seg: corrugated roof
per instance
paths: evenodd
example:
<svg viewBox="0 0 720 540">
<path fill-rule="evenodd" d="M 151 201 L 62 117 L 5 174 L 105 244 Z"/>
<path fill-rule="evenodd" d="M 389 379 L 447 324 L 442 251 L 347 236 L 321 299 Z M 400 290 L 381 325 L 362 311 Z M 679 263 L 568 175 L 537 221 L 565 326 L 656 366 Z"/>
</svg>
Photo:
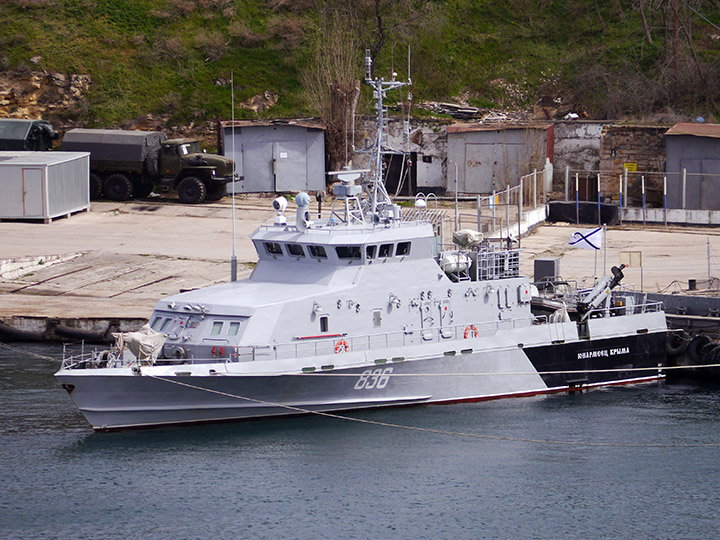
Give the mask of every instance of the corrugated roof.
<svg viewBox="0 0 720 540">
<path fill-rule="evenodd" d="M 541 124 L 490 124 L 468 123 L 459 123 L 450 125 L 446 129 L 447 134 L 456 133 L 475 132 L 484 131 L 497 131 L 517 129 L 548 129 L 553 125 L 549 123 Z"/>
<path fill-rule="evenodd" d="M 666 132 L 665 135 L 688 135 L 702 137 L 720 138 L 720 124 L 705 124 L 683 123 L 677 123 Z"/>
<path fill-rule="evenodd" d="M 299 119 L 282 119 L 260 120 L 235 120 L 234 126 L 239 128 L 246 127 L 271 126 L 283 125 L 290 126 L 295 126 L 313 129 L 325 130 L 326 126 L 321 120 L 312 118 L 303 118 Z M 233 126 L 233 121 L 222 121 L 220 125 L 224 128 Z"/>
</svg>

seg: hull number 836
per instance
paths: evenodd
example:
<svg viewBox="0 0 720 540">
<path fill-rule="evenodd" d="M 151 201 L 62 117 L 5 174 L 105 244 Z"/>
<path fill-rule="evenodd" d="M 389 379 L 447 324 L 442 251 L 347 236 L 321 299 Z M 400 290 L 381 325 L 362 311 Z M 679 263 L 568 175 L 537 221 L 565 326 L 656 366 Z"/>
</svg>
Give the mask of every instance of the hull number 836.
<svg viewBox="0 0 720 540">
<path fill-rule="evenodd" d="M 393 371 L 393 367 L 370 369 L 363 371 L 353 388 L 356 390 L 360 390 L 365 389 L 369 390 L 374 388 L 381 389 L 385 388 L 389 382 L 390 376 Z"/>
</svg>

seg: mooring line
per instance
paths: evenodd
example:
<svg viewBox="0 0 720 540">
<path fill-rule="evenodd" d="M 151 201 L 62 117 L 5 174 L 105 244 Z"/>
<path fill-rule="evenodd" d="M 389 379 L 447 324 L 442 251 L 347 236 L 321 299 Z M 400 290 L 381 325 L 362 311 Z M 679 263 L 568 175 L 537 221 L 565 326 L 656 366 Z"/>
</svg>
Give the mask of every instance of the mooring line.
<svg viewBox="0 0 720 540">
<path fill-rule="evenodd" d="M 202 387 L 153 375 L 142 375 L 158 380 L 235 399 L 243 400 L 269 406 L 278 407 L 304 414 L 309 414 L 353 422 L 405 430 L 481 439 L 511 442 L 533 443 L 562 446 L 615 447 L 640 448 L 707 448 L 720 447 L 720 443 L 685 443 L 681 444 L 667 443 L 620 443 L 598 442 L 570 441 L 543 439 L 536 439 L 501 436 L 462 432 L 414 426 L 350 417 L 328 412 L 318 411 L 277 403 L 270 402 Z"/>
<path fill-rule="evenodd" d="M 52 357 L 13 347 L 5 343 L 0 342 L 0 347 L 4 348 L 11 351 L 16 352 L 20 354 L 25 354 L 39 358 L 47 360 L 51 360 L 56 362 L 60 362 L 63 360 L 56 358 Z"/>
</svg>

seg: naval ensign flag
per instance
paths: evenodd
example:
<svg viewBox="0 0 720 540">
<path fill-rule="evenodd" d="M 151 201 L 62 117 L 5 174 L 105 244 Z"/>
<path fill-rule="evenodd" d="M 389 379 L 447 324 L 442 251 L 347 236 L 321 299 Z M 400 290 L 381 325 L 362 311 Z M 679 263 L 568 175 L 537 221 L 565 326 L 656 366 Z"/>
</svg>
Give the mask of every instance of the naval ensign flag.
<svg viewBox="0 0 720 540">
<path fill-rule="evenodd" d="M 601 250 L 603 243 L 603 228 L 597 227 L 599 228 L 582 230 L 574 232 L 570 236 L 569 244 L 574 247 L 588 249 Z"/>
</svg>

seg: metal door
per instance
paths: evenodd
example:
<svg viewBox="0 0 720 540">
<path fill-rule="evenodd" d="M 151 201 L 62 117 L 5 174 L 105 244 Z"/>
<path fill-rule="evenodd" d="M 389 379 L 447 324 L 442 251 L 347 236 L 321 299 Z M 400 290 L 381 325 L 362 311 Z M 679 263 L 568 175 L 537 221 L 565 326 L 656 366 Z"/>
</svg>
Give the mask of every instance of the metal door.
<svg viewBox="0 0 720 540">
<path fill-rule="evenodd" d="M 495 171 L 495 142 L 489 143 L 467 143 L 465 146 L 465 160 L 464 185 L 461 190 L 466 193 L 491 193 L 494 187 Z M 447 184 L 449 188 L 455 190 L 454 185 Z"/>
<path fill-rule="evenodd" d="M 306 145 L 305 141 L 295 141 L 293 142 L 276 142 L 273 146 L 273 157 L 275 181 L 275 190 L 279 192 L 288 191 L 297 191 L 306 190 L 308 185 L 307 176 L 307 158 Z"/>
<path fill-rule="evenodd" d="M 703 204 L 702 208 L 710 210 L 720 210 L 720 160 L 716 159 L 704 159 L 702 162 L 702 168 L 704 188 L 703 199 Z"/>
<path fill-rule="evenodd" d="M 44 216 L 44 211 L 43 213 L 45 195 L 43 181 L 43 170 L 36 168 L 22 168 L 22 192 L 23 216 Z"/>
<path fill-rule="evenodd" d="M 241 146 L 243 155 L 242 160 L 243 167 L 242 172 L 244 176 L 244 192 L 268 192 L 274 190 L 273 181 L 273 143 L 245 143 Z"/>
<path fill-rule="evenodd" d="M 703 180 L 699 173 L 702 173 L 702 160 L 696 159 L 684 159 L 680 161 L 681 169 L 686 169 L 687 173 L 686 188 L 686 203 L 685 208 L 690 209 L 704 209 L 703 192 Z"/>
</svg>

